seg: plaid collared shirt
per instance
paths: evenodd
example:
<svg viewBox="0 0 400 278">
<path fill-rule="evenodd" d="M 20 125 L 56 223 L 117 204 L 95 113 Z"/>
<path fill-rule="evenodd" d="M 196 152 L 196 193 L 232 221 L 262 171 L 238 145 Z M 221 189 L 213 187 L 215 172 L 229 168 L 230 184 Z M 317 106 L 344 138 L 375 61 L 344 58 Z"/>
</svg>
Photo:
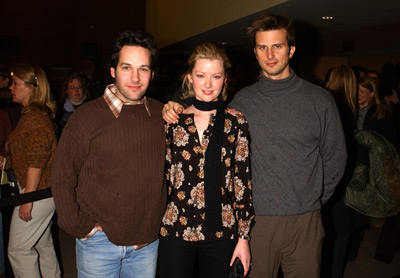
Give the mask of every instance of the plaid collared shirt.
<svg viewBox="0 0 400 278">
<path fill-rule="evenodd" d="M 144 104 L 149 117 L 151 117 L 151 115 L 148 106 L 148 102 L 146 96 L 144 96 L 141 100 L 129 102 L 125 102 L 123 101 L 115 95 L 116 88 L 115 84 L 111 84 L 107 86 L 103 95 L 103 97 L 113 113 L 116 118 L 118 118 L 121 112 L 123 105 L 133 105 Z"/>
</svg>

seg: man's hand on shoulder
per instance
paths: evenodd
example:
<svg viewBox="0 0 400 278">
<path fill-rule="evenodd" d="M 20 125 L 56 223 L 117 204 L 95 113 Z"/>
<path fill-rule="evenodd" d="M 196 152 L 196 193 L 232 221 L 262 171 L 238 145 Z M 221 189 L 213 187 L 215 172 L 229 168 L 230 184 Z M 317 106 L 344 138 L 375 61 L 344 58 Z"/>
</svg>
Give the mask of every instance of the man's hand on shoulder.
<svg viewBox="0 0 400 278">
<path fill-rule="evenodd" d="M 181 114 L 184 110 L 184 107 L 180 104 L 176 102 L 170 101 L 169 102 L 165 104 L 162 111 L 163 119 L 168 123 L 177 123 L 179 119 L 179 115 L 177 114 Z"/>
<path fill-rule="evenodd" d="M 239 111 L 233 108 L 227 108 L 227 112 L 232 115 L 235 116 L 243 116 L 243 114 Z"/>
</svg>

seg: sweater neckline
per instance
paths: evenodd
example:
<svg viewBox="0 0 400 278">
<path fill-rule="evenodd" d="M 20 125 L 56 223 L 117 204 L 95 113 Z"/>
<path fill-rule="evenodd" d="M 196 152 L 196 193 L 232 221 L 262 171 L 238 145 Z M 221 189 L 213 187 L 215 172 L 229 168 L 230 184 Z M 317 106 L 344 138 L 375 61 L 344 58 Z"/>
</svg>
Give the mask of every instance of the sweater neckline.
<svg viewBox="0 0 400 278">
<path fill-rule="evenodd" d="M 269 93 L 272 92 L 276 92 L 280 94 L 287 91 L 292 91 L 296 89 L 300 79 L 299 78 L 291 68 L 290 70 L 290 74 L 291 75 L 286 78 L 278 80 L 276 80 L 268 78 L 261 72 L 261 78 L 259 82 L 258 81 L 259 86 L 262 90 L 264 92 L 268 91 Z"/>
</svg>

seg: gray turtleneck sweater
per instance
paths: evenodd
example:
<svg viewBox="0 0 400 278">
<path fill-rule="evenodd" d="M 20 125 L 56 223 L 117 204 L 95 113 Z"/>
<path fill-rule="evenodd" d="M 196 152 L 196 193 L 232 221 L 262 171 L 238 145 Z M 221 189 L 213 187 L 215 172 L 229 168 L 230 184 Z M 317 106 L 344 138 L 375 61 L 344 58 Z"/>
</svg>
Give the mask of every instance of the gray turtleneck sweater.
<svg viewBox="0 0 400 278">
<path fill-rule="evenodd" d="M 288 78 L 280 80 L 271 80 L 264 76 L 256 83 L 241 90 L 237 93 L 230 106 L 239 110 L 245 115 L 249 123 L 251 140 L 252 164 L 253 199 L 256 215 L 297 215 L 320 209 L 322 204 L 326 202 L 334 192 L 335 187 L 342 177 L 347 157 L 344 135 L 339 115 L 333 98 L 329 92 L 300 78 L 291 69 L 291 74 Z"/>
</svg>

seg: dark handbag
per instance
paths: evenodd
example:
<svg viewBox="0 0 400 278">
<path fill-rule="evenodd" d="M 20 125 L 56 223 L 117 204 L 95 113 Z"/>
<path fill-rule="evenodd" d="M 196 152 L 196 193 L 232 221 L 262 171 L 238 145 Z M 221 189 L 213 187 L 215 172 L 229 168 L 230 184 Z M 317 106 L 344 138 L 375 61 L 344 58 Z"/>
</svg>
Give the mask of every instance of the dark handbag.
<svg viewBox="0 0 400 278">
<path fill-rule="evenodd" d="M 8 169 L 4 169 L 5 162 L 5 158 L 3 161 L 3 164 L 2 183 L 5 182 L 6 187 L 5 190 L 7 196 L 12 195 L 10 196 L 15 196 L 19 195 L 19 183 L 17 178 L 13 169 L 11 152 L 10 150 L 10 161 L 11 167 Z M 3 174 L 5 173 L 7 177 L 7 181 L 4 181 L 3 178 Z"/>
<path fill-rule="evenodd" d="M 239 258 L 237 257 L 232 265 L 229 273 L 228 278 L 244 278 L 248 276 L 244 276 L 244 269 L 242 264 Z"/>
<path fill-rule="evenodd" d="M 14 196 L 20 195 L 19 194 L 19 183 L 15 174 L 13 168 L 9 168 L 11 169 L 6 169 L 5 171 L 7 175 L 8 183 L 8 190 L 9 190 L 11 195 Z"/>
</svg>

